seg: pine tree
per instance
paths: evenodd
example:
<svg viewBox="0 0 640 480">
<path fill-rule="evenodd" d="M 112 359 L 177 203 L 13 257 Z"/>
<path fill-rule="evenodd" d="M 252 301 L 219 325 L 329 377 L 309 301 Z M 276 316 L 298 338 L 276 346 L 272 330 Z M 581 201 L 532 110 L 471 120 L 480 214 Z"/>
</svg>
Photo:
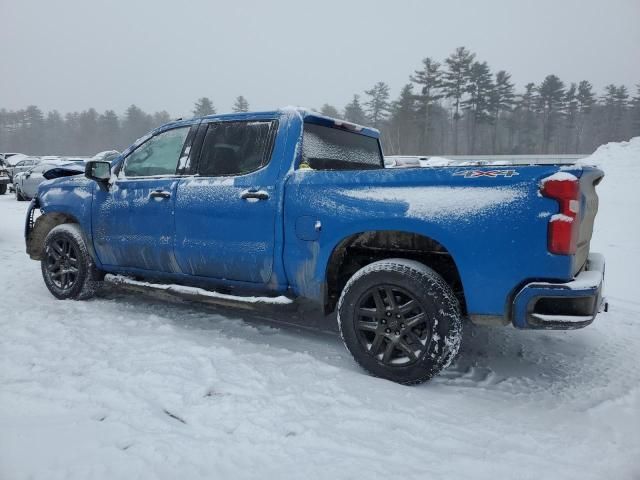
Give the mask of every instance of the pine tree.
<svg viewBox="0 0 640 480">
<path fill-rule="evenodd" d="M 468 97 L 461 102 L 462 109 L 468 111 L 469 127 L 469 144 L 468 149 L 472 155 L 476 152 L 477 129 L 483 124 L 492 122 L 491 100 L 494 95 L 494 86 L 491 73 L 487 62 L 475 62 L 470 66 L 469 76 Z"/>
<path fill-rule="evenodd" d="M 121 132 L 123 136 L 121 142 L 126 145 L 130 144 L 135 140 L 141 137 L 150 131 L 153 127 L 153 122 L 152 117 L 144 112 L 138 107 L 135 105 L 131 105 L 127 110 L 123 119 Z"/>
<path fill-rule="evenodd" d="M 195 102 L 193 113 L 194 117 L 198 117 L 210 115 L 215 114 L 216 110 L 214 106 L 212 101 L 207 97 L 202 97 Z"/>
<path fill-rule="evenodd" d="M 518 117 L 516 121 L 518 133 L 518 146 L 516 150 L 519 154 L 528 153 L 534 153 L 537 149 L 537 133 L 538 125 L 536 119 L 535 107 L 537 100 L 536 88 L 534 83 L 529 83 L 525 85 L 525 91 L 520 97 L 517 103 L 515 114 Z"/>
<path fill-rule="evenodd" d="M 93 108 L 87 109 L 89 110 L 83 111 L 79 114 L 79 128 L 78 132 L 79 136 L 79 141 L 76 146 L 77 150 L 73 154 L 90 155 L 97 153 L 99 146 L 98 112 Z"/>
<path fill-rule="evenodd" d="M 585 129 L 587 119 L 590 114 L 595 103 L 595 95 L 592 89 L 592 85 L 588 81 L 584 80 L 579 83 L 576 97 L 577 105 L 576 128 L 576 134 L 575 153 L 581 153 L 581 142 Z"/>
<path fill-rule="evenodd" d="M 548 75 L 537 89 L 538 97 L 537 108 L 542 117 L 542 153 L 545 154 L 549 153 L 549 148 L 558 128 L 559 122 L 562 112 L 565 93 L 564 84 L 556 75 Z"/>
<path fill-rule="evenodd" d="M 431 139 L 433 131 L 432 122 L 432 109 L 443 96 L 442 89 L 442 73 L 440 70 L 440 64 L 428 57 L 423 59 L 423 69 L 415 71 L 414 75 L 410 77 L 411 81 L 419 85 L 421 94 L 415 97 L 418 103 L 424 121 L 422 139 L 421 143 L 425 154 L 430 153 L 432 144 Z"/>
<path fill-rule="evenodd" d="M 636 94 L 631 101 L 631 120 L 632 136 L 640 136 L 640 82 L 636 86 Z"/>
<path fill-rule="evenodd" d="M 615 127 L 614 140 L 617 141 L 623 140 L 627 138 L 624 122 L 627 110 L 629 97 L 628 90 L 625 85 L 619 85 L 616 90 L 614 95 L 615 109 Z"/>
<path fill-rule="evenodd" d="M 367 124 L 367 117 L 360 103 L 360 99 L 359 95 L 355 94 L 351 102 L 345 106 L 344 112 L 344 116 L 345 120 L 358 124 Z"/>
<path fill-rule="evenodd" d="M 52 111 L 48 112 L 47 116 L 44 122 L 44 140 L 48 153 L 54 155 L 64 154 L 66 150 L 65 145 L 66 136 L 65 135 L 65 126 L 64 121 L 61 115 L 56 109 Z"/>
<path fill-rule="evenodd" d="M 411 148 L 419 145 L 412 144 L 415 140 L 416 126 L 417 122 L 416 99 L 419 97 L 413 94 L 413 84 L 406 84 L 401 91 L 397 100 L 392 103 L 389 129 L 389 134 L 385 137 L 388 142 L 388 148 L 391 154 L 404 154 L 417 153 Z M 425 149 L 424 154 L 429 153 Z"/>
<path fill-rule="evenodd" d="M 43 137 L 44 127 L 44 114 L 36 105 L 31 105 L 24 109 L 22 123 L 23 124 L 22 139 L 23 144 L 28 147 L 28 151 L 34 154 L 40 154 L 44 153 Z"/>
<path fill-rule="evenodd" d="M 365 94 L 370 97 L 366 103 L 365 101 L 366 111 L 371 125 L 376 128 L 380 128 L 381 124 L 388 116 L 390 110 L 389 95 L 389 88 L 387 84 L 383 82 L 378 82 L 369 90 L 365 91 Z"/>
<path fill-rule="evenodd" d="M 610 84 L 605 87 L 605 94 L 600 98 L 604 108 L 604 114 L 605 126 L 604 124 L 605 137 L 601 140 L 605 142 L 622 140 L 624 138 L 623 121 L 626 111 L 628 99 L 628 91 L 625 86 L 618 86 Z"/>
<path fill-rule="evenodd" d="M 454 127 L 453 144 L 454 154 L 458 154 L 458 125 L 461 117 L 460 113 L 461 103 L 463 99 L 468 92 L 469 86 L 469 75 L 470 69 L 476 55 L 471 53 L 464 47 L 458 47 L 445 61 L 447 68 L 443 75 L 443 86 L 446 97 L 452 100 L 453 104 L 453 115 Z"/>
<path fill-rule="evenodd" d="M 119 143 L 120 135 L 120 127 L 118 118 L 116 114 L 113 110 L 108 110 L 98 117 L 98 123 L 103 141 L 101 150 L 106 150 L 119 149 L 124 147 Z"/>
<path fill-rule="evenodd" d="M 235 102 L 232 108 L 233 113 L 234 112 L 248 112 L 249 110 L 249 104 L 247 100 L 241 95 L 237 97 L 236 96 Z"/>
<path fill-rule="evenodd" d="M 576 83 L 571 83 L 570 86 L 565 93 L 564 104 L 565 126 L 563 150 L 564 153 L 568 153 L 569 145 L 573 144 L 571 141 L 575 134 L 577 122 L 578 110 L 577 87 Z"/>
<path fill-rule="evenodd" d="M 155 112 L 152 116 L 153 129 L 154 128 L 163 125 L 170 122 L 171 120 L 171 116 L 166 110 L 162 110 L 162 111 Z"/>
<path fill-rule="evenodd" d="M 498 154 L 502 150 L 498 143 L 499 125 L 501 115 L 512 112 L 515 99 L 514 89 L 514 85 L 511 81 L 511 75 L 502 69 L 496 73 L 495 82 L 490 101 L 490 107 L 493 118 L 492 147 L 492 154 Z"/>
<path fill-rule="evenodd" d="M 335 118 L 340 118 L 340 116 L 339 112 L 336 107 L 333 106 L 329 104 L 325 103 L 320 110 L 320 113 L 328 117 Z"/>
</svg>

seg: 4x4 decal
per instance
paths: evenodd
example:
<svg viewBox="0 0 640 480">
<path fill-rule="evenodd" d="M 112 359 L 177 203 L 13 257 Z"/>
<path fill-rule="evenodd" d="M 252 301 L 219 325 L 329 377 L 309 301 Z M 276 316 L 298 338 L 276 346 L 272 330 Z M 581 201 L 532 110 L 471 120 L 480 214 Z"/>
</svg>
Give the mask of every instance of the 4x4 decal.
<svg viewBox="0 0 640 480">
<path fill-rule="evenodd" d="M 511 177 L 519 174 L 516 170 L 512 169 L 500 169 L 498 170 L 459 170 L 453 173 L 454 176 L 464 176 L 464 178 L 468 178 L 485 177 L 495 178 L 499 176 L 507 177 Z"/>
</svg>

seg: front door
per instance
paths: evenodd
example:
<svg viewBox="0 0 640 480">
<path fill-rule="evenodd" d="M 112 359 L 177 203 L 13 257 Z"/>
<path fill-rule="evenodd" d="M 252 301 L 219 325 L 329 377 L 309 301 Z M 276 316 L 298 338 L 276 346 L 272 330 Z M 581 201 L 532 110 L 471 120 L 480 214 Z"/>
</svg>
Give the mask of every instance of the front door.
<svg viewBox="0 0 640 480">
<path fill-rule="evenodd" d="M 186 125 L 159 132 L 140 145 L 125 158 L 114 180 L 109 187 L 97 186 L 92 209 L 94 246 L 99 259 L 104 265 L 160 272 L 179 272 L 173 252 L 174 234 L 174 213 L 176 193 L 179 177 L 176 172 L 178 161 L 185 149 L 190 126 Z"/>
<path fill-rule="evenodd" d="M 202 125 L 197 138 L 203 137 L 199 158 L 194 159 L 193 172 L 195 176 L 183 178 L 178 185 L 176 203 L 176 259 L 183 273 L 213 278 L 265 284 L 272 278 L 276 217 L 281 189 L 277 187 L 279 161 L 271 159 L 278 122 L 274 119 L 257 119 L 250 121 L 220 121 Z"/>
</svg>

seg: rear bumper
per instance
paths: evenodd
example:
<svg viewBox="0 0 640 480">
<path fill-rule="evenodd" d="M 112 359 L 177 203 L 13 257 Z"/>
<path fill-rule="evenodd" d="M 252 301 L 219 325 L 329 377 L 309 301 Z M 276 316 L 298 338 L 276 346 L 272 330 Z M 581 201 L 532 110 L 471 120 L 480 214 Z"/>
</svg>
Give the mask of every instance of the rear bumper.
<svg viewBox="0 0 640 480">
<path fill-rule="evenodd" d="M 600 254 L 591 253 L 588 258 L 586 268 L 576 276 L 573 281 L 565 283 L 533 282 L 524 286 L 514 297 L 511 310 L 511 321 L 516 328 L 540 329 L 575 329 L 584 327 L 592 323 L 596 316 L 606 304 L 602 295 L 605 267 L 604 257 Z"/>
</svg>

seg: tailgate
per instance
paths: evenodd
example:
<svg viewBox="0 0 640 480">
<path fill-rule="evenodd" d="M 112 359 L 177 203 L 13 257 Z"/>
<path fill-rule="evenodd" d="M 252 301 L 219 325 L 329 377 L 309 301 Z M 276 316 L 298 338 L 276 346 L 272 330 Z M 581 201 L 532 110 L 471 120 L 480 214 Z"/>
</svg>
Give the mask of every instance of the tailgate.
<svg viewBox="0 0 640 480">
<path fill-rule="evenodd" d="M 579 179 L 580 187 L 580 221 L 579 234 L 577 248 L 574 258 L 573 269 L 572 273 L 575 275 L 583 268 L 587 260 L 590 248 L 590 241 L 592 236 L 595 217 L 598 209 L 598 197 L 596 191 L 596 187 L 604 176 L 604 172 L 594 167 L 584 167 L 583 172 Z"/>
</svg>

